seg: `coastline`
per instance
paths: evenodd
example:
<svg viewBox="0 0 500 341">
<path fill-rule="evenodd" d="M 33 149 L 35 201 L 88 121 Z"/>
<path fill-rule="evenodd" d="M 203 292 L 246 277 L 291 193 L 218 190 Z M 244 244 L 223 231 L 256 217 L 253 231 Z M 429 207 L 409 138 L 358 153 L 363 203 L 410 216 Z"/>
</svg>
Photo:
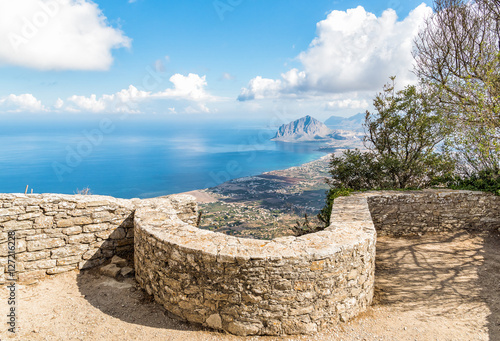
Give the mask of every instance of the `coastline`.
<svg viewBox="0 0 500 341">
<path fill-rule="evenodd" d="M 226 189 L 231 187 L 231 184 L 238 183 L 241 185 L 256 178 L 272 180 L 275 179 L 279 179 L 286 180 L 288 177 L 290 182 L 294 182 L 295 177 L 305 178 L 308 175 L 314 178 L 323 173 L 317 171 L 315 172 L 310 170 L 322 167 L 328 163 L 332 154 L 331 152 L 316 159 L 299 165 L 277 170 L 273 170 L 261 173 L 257 175 L 241 177 L 230 180 L 211 188 L 200 189 L 179 193 L 180 194 L 185 194 L 194 196 L 199 204 L 211 203 L 221 200 L 212 192 L 216 192 L 218 188 L 222 188 Z"/>
<path fill-rule="evenodd" d="M 202 213 L 200 228 L 245 238 L 264 239 L 272 239 L 278 237 L 293 235 L 292 227 L 306 215 L 313 226 L 322 224 L 315 216 L 325 204 L 326 192 L 329 188 L 325 181 L 328 176 L 328 167 L 331 154 L 327 154 L 315 160 L 285 169 L 266 172 L 254 176 L 250 176 L 233 179 L 211 188 L 186 192 L 182 194 L 190 194 L 196 197 L 199 208 Z"/>
</svg>

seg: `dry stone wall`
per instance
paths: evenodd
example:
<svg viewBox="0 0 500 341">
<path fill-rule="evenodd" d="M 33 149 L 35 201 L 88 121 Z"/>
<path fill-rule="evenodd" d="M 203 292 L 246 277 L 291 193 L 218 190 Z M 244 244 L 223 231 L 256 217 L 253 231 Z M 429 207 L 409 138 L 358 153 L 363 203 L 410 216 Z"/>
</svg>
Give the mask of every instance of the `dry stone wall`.
<svg viewBox="0 0 500 341">
<path fill-rule="evenodd" d="M 244 239 L 199 229 L 181 221 L 168 204 L 161 207 L 138 209 L 135 214 L 135 262 L 136 278 L 141 286 L 169 311 L 186 320 L 239 335 L 265 335 L 312 334 L 330 324 L 347 320 L 364 310 L 370 305 L 373 295 L 375 244 L 376 234 L 370 215 L 366 198 L 338 198 L 332 226 L 324 231 L 300 237 L 277 238 L 271 241 Z"/>
<path fill-rule="evenodd" d="M 116 254 L 134 251 L 136 278 L 141 286 L 169 311 L 186 320 L 239 335 L 274 335 L 311 334 L 339 321 L 346 321 L 365 310 L 373 301 L 376 234 L 406 235 L 462 229 L 491 229 L 500 227 L 499 197 L 479 192 L 438 190 L 413 192 L 369 192 L 336 199 L 332 210 L 331 225 L 324 231 L 299 237 L 278 238 L 271 241 L 244 239 L 195 228 L 197 209 L 194 197 L 183 195 L 143 200 L 127 200 L 98 196 L 0 194 L 0 271 L 0 284 L 7 278 L 10 239 L 15 236 L 16 275 L 20 283 L 74 269 L 82 269 L 100 265 Z"/>
<path fill-rule="evenodd" d="M 395 191 L 372 192 L 357 194 L 368 199 L 370 209 L 378 234 L 399 236 L 406 235 L 415 235 L 430 232 L 442 232 L 462 229 L 469 230 L 485 230 L 498 229 L 500 225 L 500 196 L 482 192 L 468 191 L 438 190 L 426 190 L 422 191 L 401 192 Z"/>
<path fill-rule="evenodd" d="M 156 202 L 169 201 L 177 214 L 182 217 L 191 217 L 196 208 L 174 198 L 170 199 L 126 200 L 100 196 L 45 194 L 32 195 L 12 194 L 0 194 L 0 284 L 5 283 L 8 271 L 9 247 L 15 254 L 15 275 L 19 282 L 27 282 L 42 277 L 75 269 L 83 269 L 100 265 L 117 253 L 133 252 L 134 242 L 133 215 L 137 207 L 152 205 Z M 15 237 L 15 246 L 11 243 Z"/>
</svg>

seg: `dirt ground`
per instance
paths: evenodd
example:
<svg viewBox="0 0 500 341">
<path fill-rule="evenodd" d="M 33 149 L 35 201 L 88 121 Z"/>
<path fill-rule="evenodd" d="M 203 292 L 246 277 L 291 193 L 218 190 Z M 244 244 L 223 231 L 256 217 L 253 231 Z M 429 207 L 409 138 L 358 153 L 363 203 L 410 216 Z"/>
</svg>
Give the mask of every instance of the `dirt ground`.
<svg viewBox="0 0 500 341">
<path fill-rule="evenodd" d="M 460 232 L 452 234 L 430 235 L 408 239 L 380 237 L 377 243 L 376 287 L 374 305 L 366 312 L 349 322 L 340 324 L 332 329 L 313 336 L 276 338 L 272 337 L 254 337 L 242 338 L 211 331 L 176 320 L 140 290 L 133 279 L 118 281 L 100 275 L 94 270 L 67 273 L 50 278 L 33 285 L 21 286 L 18 291 L 19 301 L 18 310 L 19 328 L 13 339 L 22 340 L 193 340 L 433 340 L 500 340 L 500 234 L 471 234 Z M 6 320 L 7 308 L 7 289 L 2 287 L 0 298 L 0 320 Z M 1 322 L 0 340 L 10 339 L 5 323 Z"/>
</svg>

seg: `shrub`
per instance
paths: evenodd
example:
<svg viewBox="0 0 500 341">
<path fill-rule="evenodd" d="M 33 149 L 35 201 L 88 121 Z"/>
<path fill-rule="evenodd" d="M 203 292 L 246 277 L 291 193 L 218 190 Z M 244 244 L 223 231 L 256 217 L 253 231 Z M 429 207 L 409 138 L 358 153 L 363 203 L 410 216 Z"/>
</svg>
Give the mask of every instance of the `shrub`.
<svg viewBox="0 0 500 341">
<path fill-rule="evenodd" d="M 489 192 L 493 193 L 496 195 L 500 195 L 500 169 L 490 169 L 486 170 L 483 170 L 477 173 L 473 174 L 469 176 L 451 176 L 443 178 L 435 178 L 435 184 L 439 184 L 443 185 L 448 188 L 452 189 L 461 190 L 471 190 Z"/>
<path fill-rule="evenodd" d="M 343 188 L 337 188 L 333 187 L 326 192 L 326 204 L 317 216 L 320 221 L 324 223 L 323 229 L 329 226 L 333 203 L 335 199 L 341 196 L 347 196 L 354 191 L 353 189 Z"/>
</svg>

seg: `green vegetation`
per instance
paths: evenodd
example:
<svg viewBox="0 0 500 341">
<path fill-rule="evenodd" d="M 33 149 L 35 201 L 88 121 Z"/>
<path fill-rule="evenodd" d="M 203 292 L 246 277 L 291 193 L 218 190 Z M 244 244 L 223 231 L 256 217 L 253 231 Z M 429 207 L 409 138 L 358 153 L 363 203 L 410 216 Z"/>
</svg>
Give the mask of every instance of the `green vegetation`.
<svg viewBox="0 0 500 341">
<path fill-rule="evenodd" d="M 459 176 L 457 175 L 446 178 L 440 179 L 436 179 L 436 182 L 443 184 L 448 188 L 460 190 L 469 190 L 490 192 L 500 196 L 500 171 L 488 170 L 483 170 L 476 174 L 468 176 Z"/>
<path fill-rule="evenodd" d="M 496 0 L 435 0 L 434 13 L 427 21 L 426 25 L 414 42 L 415 72 L 422 84 L 439 99 L 435 106 L 453 123 L 454 132 L 447 137 L 447 143 L 457 152 L 453 154 L 457 160 L 458 171 L 466 176 L 479 177 L 481 171 L 499 170 L 500 154 L 500 34 L 499 26 L 500 18 L 500 2 Z"/>
<path fill-rule="evenodd" d="M 500 28 L 500 2 L 496 0 L 435 0 L 434 12 L 414 42 L 415 72 L 421 82 L 416 86 L 407 86 L 401 91 L 395 91 L 394 76 L 374 100 L 375 114 L 367 111 L 365 122 L 365 145 L 367 152 L 357 150 L 347 151 L 340 156 L 333 156 L 330 165 L 330 190 L 327 194 L 326 204 L 319 216 L 320 220 L 328 225 L 333 199 L 339 195 L 346 195 L 355 190 L 388 189 L 419 189 L 435 186 L 457 189 L 488 191 L 500 195 Z"/>
<path fill-rule="evenodd" d="M 436 151 L 438 145 L 443 142 L 450 130 L 440 114 L 434 111 L 429 98 L 414 86 L 408 86 L 403 90 L 396 92 L 394 88 L 395 77 L 391 77 L 392 83 L 385 86 L 383 92 L 376 96 L 373 104 L 377 112 L 371 113 L 367 111 L 365 122 L 365 128 L 367 132 L 365 139 L 365 145 L 368 151 L 362 152 L 358 150 L 346 151 L 340 156 L 333 156 L 330 165 L 330 173 L 332 177 L 330 184 L 332 188 L 359 190 L 378 189 L 395 189 L 424 188 L 429 186 L 433 178 L 445 176 L 452 173 L 454 167 L 454 163 L 445 152 Z"/>
<path fill-rule="evenodd" d="M 329 226 L 333 203 L 335 199 L 341 196 L 347 196 L 353 192 L 354 190 L 350 188 L 343 188 L 331 187 L 327 192 L 326 201 L 326 205 L 322 208 L 320 212 L 317 216 L 319 221 L 321 221 L 324 225 L 323 229 Z"/>
</svg>

